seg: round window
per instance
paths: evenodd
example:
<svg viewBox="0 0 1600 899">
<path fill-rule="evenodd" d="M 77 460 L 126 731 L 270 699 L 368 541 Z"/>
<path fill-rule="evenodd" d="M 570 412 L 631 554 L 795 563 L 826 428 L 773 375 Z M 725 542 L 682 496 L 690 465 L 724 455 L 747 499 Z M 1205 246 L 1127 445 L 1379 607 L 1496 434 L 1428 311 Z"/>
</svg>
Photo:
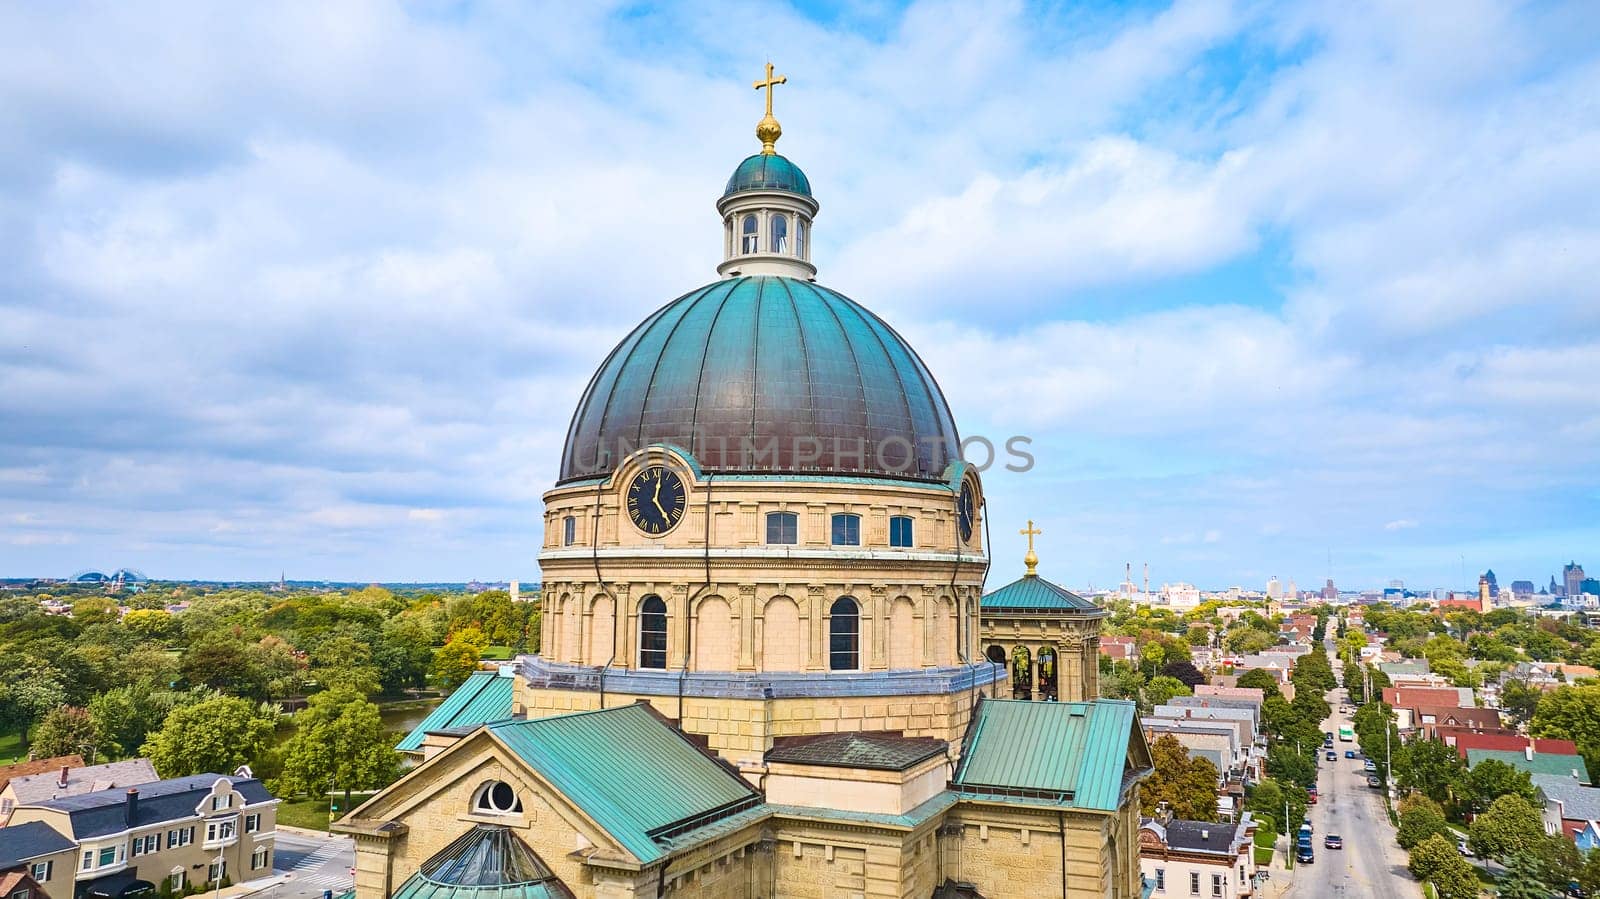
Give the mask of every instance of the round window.
<svg viewBox="0 0 1600 899">
<path fill-rule="evenodd" d="M 506 814 L 522 812 L 522 804 L 511 786 L 501 781 L 494 781 L 487 784 L 481 789 L 476 805 L 478 811 L 493 814 Z"/>
</svg>

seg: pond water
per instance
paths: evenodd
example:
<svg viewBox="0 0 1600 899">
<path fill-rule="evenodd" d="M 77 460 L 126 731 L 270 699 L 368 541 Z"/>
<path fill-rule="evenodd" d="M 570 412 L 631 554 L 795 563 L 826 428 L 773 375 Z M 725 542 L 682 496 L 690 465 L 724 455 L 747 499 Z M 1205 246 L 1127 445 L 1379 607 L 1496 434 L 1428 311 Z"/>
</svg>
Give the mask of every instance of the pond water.
<svg viewBox="0 0 1600 899">
<path fill-rule="evenodd" d="M 443 700 L 441 697 L 421 700 L 410 700 L 380 704 L 380 715 L 387 730 L 403 733 L 408 733 L 423 721 Z"/>
</svg>

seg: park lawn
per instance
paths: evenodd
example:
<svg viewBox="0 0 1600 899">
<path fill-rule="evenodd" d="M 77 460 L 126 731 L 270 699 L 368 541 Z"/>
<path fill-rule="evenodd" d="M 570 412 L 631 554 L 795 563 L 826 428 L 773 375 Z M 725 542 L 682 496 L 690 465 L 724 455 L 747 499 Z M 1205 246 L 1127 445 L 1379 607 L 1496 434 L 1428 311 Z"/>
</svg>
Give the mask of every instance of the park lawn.
<svg viewBox="0 0 1600 899">
<path fill-rule="evenodd" d="M 1258 845 L 1254 847 L 1255 861 L 1258 866 L 1270 866 L 1273 858 L 1274 850 L 1272 847 L 1264 847 Z"/>
<path fill-rule="evenodd" d="M 329 801 L 325 799 L 282 800 L 277 809 L 277 824 L 323 831 L 329 830 Z"/>
<path fill-rule="evenodd" d="M 0 735 L 0 764 L 9 764 L 26 759 L 26 755 L 21 732 L 7 732 Z"/>
<path fill-rule="evenodd" d="M 489 660 L 510 660 L 514 654 L 511 647 L 502 645 L 491 645 L 486 647 L 482 655 L 482 659 Z"/>
</svg>

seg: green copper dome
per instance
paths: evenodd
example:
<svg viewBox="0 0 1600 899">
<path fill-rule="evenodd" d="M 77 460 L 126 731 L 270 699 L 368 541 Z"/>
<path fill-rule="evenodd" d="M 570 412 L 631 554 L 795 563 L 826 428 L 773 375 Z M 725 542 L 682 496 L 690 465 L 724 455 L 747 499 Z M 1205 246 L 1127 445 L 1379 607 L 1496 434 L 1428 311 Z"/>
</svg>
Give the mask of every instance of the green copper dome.
<svg viewBox="0 0 1600 899">
<path fill-rule="evenodd" d="M 724 279 L 687 294 L 654 312 L 614 349 L 590 381 L 571 421 L 561 468 L 561 482 L 609 473 L 630 452 L 655 443 L 671 444 L 691 453 L 705 473 L 862 475 L 928 481 L 942 480 L 947 465 L 959 458 L 959 435 L 946 402 L 927 366 L 890 326 L 848 297 L 805 280 L 769 275 Z"/>
<path fill-rule="evenodd" d="M 809 180 L 800 168 L 783 156 L 775 154 L 755 154 L 742 161 L 728 181 L 723 197 L 726 198 L 740 192 L 756 190 L 775 190 L 791 192 L 808 197 L 812 196 Z"/>
</svg>

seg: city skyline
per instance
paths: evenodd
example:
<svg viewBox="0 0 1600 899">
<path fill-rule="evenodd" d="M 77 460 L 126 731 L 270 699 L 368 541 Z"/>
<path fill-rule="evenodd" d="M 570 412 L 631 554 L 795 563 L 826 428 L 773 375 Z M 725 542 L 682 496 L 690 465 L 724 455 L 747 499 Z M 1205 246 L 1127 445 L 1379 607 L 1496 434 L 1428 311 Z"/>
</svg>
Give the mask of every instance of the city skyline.
<svg viewBox="0 0 1600 899">
<path fill-rule="evenodd" d="M 778 96 L 786 153 L 817 179 L 819 277 L 895 324 L 938 378 L 963 435 L 1027 435 L 1034 468 L 985 474 L 995 578 L 1021 569 L 1023 522 L 1039 522 L 1040 573 L 1066 584 L 1116 585 L 1126 564 L 1152 563 L 1152 580 L 1263 587 L 1268 577 L 1377 587 L 1392 579 L 1471 591 L 1484 568 L 1538 584 L 1600 550 L 1600 309 L 1594 302 L 1600 114 L 1592 99 L 1597 11 L 1580 6 L 1340 10 L 1185 3 L 1054 11 L 930 4 L 861 13 L 822 6 L 730 10 L 430 9 L 247 10 L 218 23 L 200 6 L 173 9 L 157 30 L 134 9 L 0 10 L 0 89 L 16 100 L 0 167 L 0 576 L 64 575 L 95 564 L 230 581 L 302 571 L 333 580 L 429 581 L 537 570 L 541 490 L 553 482 L 572 404 L 628 323 L 714 277 L 721 233 L 711 204 L 750 133 L 752 61 L 726 48 L 760 45 L 790 76 Z"/>
</svg>

